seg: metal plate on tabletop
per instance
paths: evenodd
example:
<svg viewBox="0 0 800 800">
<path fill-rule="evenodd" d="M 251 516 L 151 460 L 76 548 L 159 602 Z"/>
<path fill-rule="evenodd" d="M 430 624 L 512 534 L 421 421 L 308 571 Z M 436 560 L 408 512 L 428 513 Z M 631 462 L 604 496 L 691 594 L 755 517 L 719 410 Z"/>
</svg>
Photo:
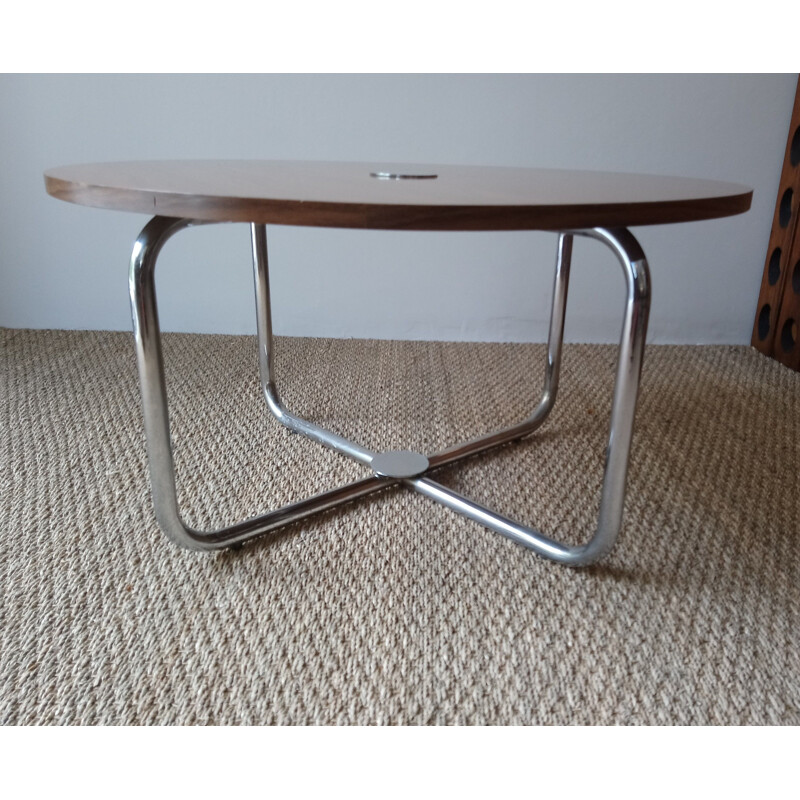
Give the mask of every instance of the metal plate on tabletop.
<svg viewBox="0 0 800 800">
<path fill-rule="evenodd" d="M 430 180 L 438 178 L 438 174 L 432 173 L 417 174 L 407 173 L 398 173 L 387 171 L 380 171 L 376 172 L 370 172 L 371 177 L 383 180 Z"/>
</svg>

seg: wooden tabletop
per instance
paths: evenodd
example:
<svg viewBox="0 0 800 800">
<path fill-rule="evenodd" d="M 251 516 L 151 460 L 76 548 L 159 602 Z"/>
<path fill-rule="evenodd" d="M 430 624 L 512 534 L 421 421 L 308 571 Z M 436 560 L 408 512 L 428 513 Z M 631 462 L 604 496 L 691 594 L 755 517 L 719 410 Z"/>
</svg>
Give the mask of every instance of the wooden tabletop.
<svg viewBox="0 0 800 800">
<path fill-rule="evenodd" d="M 660 224 L 716 218 L 745 212 L 750 206 L 753 191 L 744 186 L 701 179 L 586 171 L 470 166 L 331 162 L 258 161 L 194 161 L 187 160 L 102 163 L 59 167 L 44 172 L 47 192 L 59 199 L 88 206 L 166 216 L 204 220 L 350 228 L 426 230 L 549 230 Z"/>
</svg>

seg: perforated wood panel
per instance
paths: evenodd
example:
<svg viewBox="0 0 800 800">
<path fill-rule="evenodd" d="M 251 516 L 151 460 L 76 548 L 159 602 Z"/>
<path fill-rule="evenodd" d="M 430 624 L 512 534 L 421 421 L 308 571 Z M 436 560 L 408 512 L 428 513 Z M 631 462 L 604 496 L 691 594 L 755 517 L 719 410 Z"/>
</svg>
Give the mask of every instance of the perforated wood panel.
<svg viewBox="0 0 800 800">
<path fill-rule="evenodd" d="M 797 219 L 800 214 L 800 84 L 799 80 L 790 126 L 758 303 L 751 342 L 761 352 L 796 370 L 800 370 L 800 345 L 798 341 L 798 324 L 800 320 L 800 234 L 798 230 Z"/>
</svg>

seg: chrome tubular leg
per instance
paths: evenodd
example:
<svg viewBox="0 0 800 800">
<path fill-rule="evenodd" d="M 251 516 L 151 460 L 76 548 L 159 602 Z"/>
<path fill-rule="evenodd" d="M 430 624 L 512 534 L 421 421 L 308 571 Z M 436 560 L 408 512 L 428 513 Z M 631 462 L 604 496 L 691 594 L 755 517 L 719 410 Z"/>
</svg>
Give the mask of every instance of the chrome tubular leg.
<svg viewBox="0 0 800 800">
<path fill-rule="evenodd" d="M 539 401 L 531 415 L 519 424 L 482 436 L 449 448 L 429 457 L 431 468 L 442 466 L 528 435 L 540 427 L 552 409 L 556 398 L 559 380 L 564 324 L 566 310 L 573 239 L 572 233 L 562 233 L 559 237 L 555 273 L 544 382 L 542 393 Z"/>
<path fill-rule="evenodd" d="M 267 246 L 266 226 L 262 224 L 252 224 L 251 228 L 259 353 L 259 363 L 262 388 L 268 407 L 277 420 L 290 429 L 367 465 L 371 465 L 375 453 L 311 422 L 292 414 L 281 402 L 275 382 L 275 374 Z"/>
<path fill-rule="evenodd" d="M 622 265 L 626 279 L 626 303 L 620 343 L 598 524 L 594 535 L 588 543 L 580 546 L 569 546 L 555 541 L 536 530 L 512 521 L 425 477 L 410 478 L 403 481 L 419 492 L 550 559 L 573 566 L 590 564 L 601 558 L 612 549 L 621 527 L 629 456 L 635 409 L 644 351 L 650 299 L 650 280 L 647 262 L 640 245 L 627 229 L 596 229 L 572 232 L 597 239 L 612 249 Z M 548 375 L 555 374 L 553 392 L 557 383 L 560 337 L 555 359 L 549 356 Z M 551 322 L 551 356 L 553 330 L 563 325 L 563 319 Z"/>
<path fill-rule="evenodd" d="M 201 550 L 221 549 L 244 541 L 313 514 L 387 487 L 388 481 L 372 476 L 225 528 L 208 532 L 196 531 L 185 525 L 180 518 L 177 496 L 155 288 L 155 264 L 162 246 L 173 234 L 194 223 L 189 220 L 156 216 L 145 226 L 134 246 L 130 263 L 129 284 L 135 342 L 140 381 L 151 484 L 156 517 L 162 530 L 173 542 L 188 549 Z"/>
<path fill-rule="evenodd" d="M 543 423 L 553 407 L 557 393 L 573 238 L 572 233 L 564 233 L 559 236 L 552 302 L 552 307 L 544 385 L 540 399 L 532 414 L 521 423 L 487 434 L 457 445 L 423 459 L 425 471 L 448 464 L 531 434 Z M 273 415 L 287 427 L 371 467 L 377 454 L 290 412 L 281 401 L 276 387 L 274 361 L 266 229 L 265 225 L 253 224 L 251 228 L 259 345 L 259 361 L 262 387 L 267 404 Z"/>
</svg>

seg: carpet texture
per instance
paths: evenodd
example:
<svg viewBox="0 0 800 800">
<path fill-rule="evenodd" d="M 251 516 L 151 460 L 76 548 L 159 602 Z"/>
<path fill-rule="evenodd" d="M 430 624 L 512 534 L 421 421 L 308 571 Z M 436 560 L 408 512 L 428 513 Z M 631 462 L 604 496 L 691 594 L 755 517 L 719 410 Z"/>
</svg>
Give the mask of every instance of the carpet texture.
<svg viewBox="0 0 800 800">
<path fill-rule="evenodd" d="M 746 347 L 651 347 L 647 350 L 629 476 L 625 522 L 615 550 L 595 567 L 578 570 L 555 565 L 412 492 L 394 488 L 286 528 L 236 550 L 206 555 L 177 549 L 158 530 L 152 514 L 132 336 L 120 333 L 4 330 L 2 336 L 0 489 L 0 723 L 24 724 L 800 724 L 800 376 Z M 543 376 L 544 346 L 278 338 L 277 362 L 284 400 L 292 410 L 376 450 L 407 448 L 429 452 L 520 419 L 530 411 Z M 166 335 L 165 352 L 181 501 L 187 523 L 203 528 L 223 525 L 366 474 L 365 468 L 283 429 L 269 417 L 258 386 L 256 344 L 252 337 Z M 576 543 L 591 536 L 597 512 L 615 357 L 613 346 L 566 345 L 559 402 L 535 436 L 438 472 L 438 480 L 551 535 Z"/>
</svg>

